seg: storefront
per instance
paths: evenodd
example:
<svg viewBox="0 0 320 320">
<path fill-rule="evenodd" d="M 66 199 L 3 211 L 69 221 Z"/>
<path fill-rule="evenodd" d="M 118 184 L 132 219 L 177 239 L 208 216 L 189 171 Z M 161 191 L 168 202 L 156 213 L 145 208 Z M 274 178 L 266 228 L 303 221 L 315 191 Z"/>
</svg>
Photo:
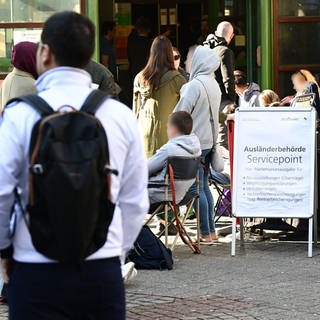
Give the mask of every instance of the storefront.
<svg viewBox="0 0 320 320">
<path fill-rule="evenodd" d="M 114 0 L 113 6 L 109 3 L 107 11 L 104 2 L 100 0 L 100 19 L 110 19 L 111 16 L 116 19 L 120 27 L 120 36 L 124 37 L 137 18 L 142 15 L 149 17 L 152 22 L 152 33 L 163 33 L 169 26 L 172 40 L 179 48 L 183 47 L 184 36 L 193 25 L 199 24 L 202 17 L 207 17 L 211 32 L 221 20 L 228 20 L 234 24 L 236 36 L 231 46 L 235 53 L 237 68 L 247 71 L 250 80 L 258 82 L 262 88 L 272 88 L 282 96 L 294 93 L 290 79 L 292 73 L 302 68 L 308 69 L 315 74 L 320 73 L 320 60 L 317 55 L 320 50 L 320 0 L 303 0 L 299 1 L 291 0 L 178 0 L 174 1 L 162 0 Z M 125 45 L 122 39 L 121 46 Z M 123 47 L 121 53 L 125 52 Z"/>
<path fill-rule="evenodd" d="M 293 72 L 302 68 L 309 69 L 315 74 L 320 73 L 320 60 L 317 55 L 320 50 L 320 0 L 174 0 L 25 0 L 0 0 L 0 77 L 4 77 L 10 67 L 10 54 L 12 45 L 22 40 L 38 41 L 43 23 L 52 13 L 62 10 L 75 10 L 89 16 L 94 21 L 99 31 L 99 24 L 106 20 L 117 20 L 117 34 L 116 45 L 119 65 L 124 68 L 127 62 L 126 57 L 127 36 L 131 32 L 132 26 L 140 16 L 148 17 L 151 22 L 152 30 L 152 36 L 168 31 L 173 43 L 182 51 L 187 44 L 189 33 L 200 27 L 201 18 L 207 18 L 210 33 L 220 21 L 227 20 L 233 23 L 235 27 L 235 39 L 231 46 L 235 53 L 237 68 L 247 71 L 250 80 L 257 82 L 264 88 L 274 88 L 282 97 L 292 93 L 292 88 L 290 76 Z M 97 47 L 94 59 L 99 60 L 99 35 L 97 31 Z"/>
</svg>

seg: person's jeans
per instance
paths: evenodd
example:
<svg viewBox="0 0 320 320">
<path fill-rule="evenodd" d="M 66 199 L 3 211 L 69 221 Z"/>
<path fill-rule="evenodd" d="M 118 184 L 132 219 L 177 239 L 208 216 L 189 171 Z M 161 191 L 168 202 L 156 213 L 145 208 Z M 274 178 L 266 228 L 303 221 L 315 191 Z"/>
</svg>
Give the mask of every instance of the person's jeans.
<svg viewBox="0 0 320 320">
<path fill-rule="evenodd" d="M 209 187 L 209 170 L 210 164 L 211 148 L 206 150 L 202 150 L 201 162 L 199 169 L 199 187 L 200 199 L 199 197 L 200 203 L 200 230 L 202 236 L 208 235 L 213 232 L 215 232 L 214 216 L 213 209 L 214 203 L 212 194 Z M 193 184 L 189 190 L 192 195 L 196 195 L 196 184 Z M 206 167 L 205 169 L 203 163 L 204 163 Z"/>
<path fill-rule="evenodd" d="M 75 265 L 67 265 L 55 263 L 15 263 L 12 271 L 10 275 L 10 280 L 8 286 L 9 320 L 89 320 L 93 319 L 98 320 L 125 320 L 125 300 L 124 289 L 119 258 L 111 258 L 98 260 L 88 261 Z"/>
</svg>

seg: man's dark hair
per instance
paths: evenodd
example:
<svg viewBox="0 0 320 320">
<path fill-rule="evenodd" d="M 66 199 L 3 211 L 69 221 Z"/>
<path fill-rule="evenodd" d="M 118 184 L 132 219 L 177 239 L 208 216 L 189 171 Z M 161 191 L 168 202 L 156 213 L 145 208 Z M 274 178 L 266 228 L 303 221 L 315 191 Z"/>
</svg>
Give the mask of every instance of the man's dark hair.
<svg viewBox="0 0 320 320">
<path fill-rule="evenodd" d="M 142 32 L 149 33 L 151 29 L 150 22 L 148 19 L 142 16 L 143 17 L 139 17 L 135 24 L 135 28 L 138 32 Z"/>
<path fill-rule="evenodd" d="M 176 127 L 180 133 L 184 135 L 188 135 L 192 132 L 193 124 L 193 120 L 191 116 L 188 112 L 182 111 L 178 111 L 173 113 L 172 113 L 169 118 L 169 124 L 170 124 Z"/>
<path fill-rule="evenodd" d="M 106 21 L 102 24 L 101 29 L 101 36 L 105 36 L 109 32 L 113 31 L 116 25 L 115 21 Z"/>
<path fill-rule="evenodd" d="M 41 36 L 41 42 L 48 45 L 55 57 L 57 64 L 61 66 L 68 66 L 78 68 L 84 68 L 89 63 L 90 59 L 93 54 L 95 46 L 95 28 L 92 22 L 86 17 L 71 11 L 58 12 L 52 16 L 45 22 Z"/>
<path fill-rule="evenodd" d="M 239 70 L 235 70 L 237 71 L 234 71 L 234 75 L 235 85 L 239 87 L 243 87 L 247 85 L 247 77 L 245 72 Z"/>
</svg>

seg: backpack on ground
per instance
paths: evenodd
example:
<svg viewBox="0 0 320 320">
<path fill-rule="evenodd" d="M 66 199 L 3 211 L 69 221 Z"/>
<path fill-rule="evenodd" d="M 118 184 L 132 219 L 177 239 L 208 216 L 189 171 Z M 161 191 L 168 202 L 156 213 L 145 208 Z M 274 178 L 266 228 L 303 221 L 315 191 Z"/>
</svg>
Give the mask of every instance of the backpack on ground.
<svg viewBox="0 0 320 320">
<path fill-rule="evenodd" d="M 158 238 L 150 229 L 148 226 L 143 226 L 143 227 L 137 239 L 134 244 L 134 248 L 129 252 L 128 259 L 133 262 L 134 262 L 137 269 L 154 269 L 163 270 L 165 269 L 172 270 L 173 264 L 172 253 L 170 249 L 166 248 L 162 242 Z"/>
<path fill-rule="evenodd" d="M 45 256 L 63 263 L 79 263 L 95 252 L 105 244 L 109 227 L 113 218 L 114 206 L 110 200 L 110 173 L 117 173 L 109 169 L 109 154 L 107 137 L 104 128 L 98 119 L 94 116 L 100 105 L 107 99 L 107 95 L 100 91 L 92 91 L 79 111 L 69 106 L 64 106 L 55 112 L 42 98 L 36 95 L 30 95 L 15 99 L 11 101 L 24 102 L 34 108 L 41 116 L 40 120 L 33 126 L 29 152 L 30 158 L 29 186 L 29 198 L 26 210 L 22 207 L 20 199 L 16 190 L 16 199 L 29 229 L 34 247 Z"/>
</svg>

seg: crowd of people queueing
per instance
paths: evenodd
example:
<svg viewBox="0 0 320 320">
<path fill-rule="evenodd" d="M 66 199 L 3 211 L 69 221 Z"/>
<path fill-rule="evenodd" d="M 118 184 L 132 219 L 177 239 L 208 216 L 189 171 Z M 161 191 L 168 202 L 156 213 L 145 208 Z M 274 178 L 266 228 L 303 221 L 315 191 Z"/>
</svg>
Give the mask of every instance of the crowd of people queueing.
<svg viewBox="0 0 320 320">
<path fill-rule="evenodd" d="M 180 51 L 172 45 L 170 39 L 163 35 L 158 36 L 151 42 L 147 37 L 150 30 L 146 20 L 140 17 L 128 40 L 130 71 L 133 83 L 133 111 L 137 118 L 146 156 L 152 164 L 154 158 L 168 142 L 167 127 L 168 119 L 173 112 L 184 111 L 192 115 L 193 125 L 192 132 L 199 140 L 201 147 L 201 160 L 204 165 L 199 166 L 200 188 L 200 221 L 202 242 L 209 244 L 218 239 L 215 231 L 212 193 L 209 188 L 210 160 L 213 152 L 219 152 L 228 166 L 228 145 L 225 120 L 238 107 L 277 106 L 290 105 L 295 96 L 288 96 L 281 100 L 273 90 L 260 91 L 259 85 L 248 81 L 245 71 L 235 70 L 233 51 L 228 47 L 234 36 L 233 25 L 226 21 L 219 24 L 214 34 L 209 34 L 203 44 L 191 46 L 183 70 Z M 13 71 L 8 75 L 2 86 L 1 101 L 2 108 L 11 98 L 35 92 L 34 82 L 37 77 L 36 64 L 36 45 L 29 42 L 23 42 L 14 46 L 12 56 Z M 84 68 L 92 77 L 93 86 L 117 96 L 121 90 L 114 80 L 115 66 L 115 57 L 111 46 L 115 31 L 115 23 L 107 23 L 103 25 L 105 36 L 102 47 L 102 64 L 92 61 Z M 315 78 L 308 70 L 300 70 L 292 75 L 292 81 L 297 96 L 310 92 L 315 94 L 315 107 L 319 110 L 319 87 Z M 145 53 L 134 60 L 132 51 L 134 46 L 138 46 L 140 51 Z M 195 194 L 197 186 L 193 185 L 188 192 Z M 157 174 L 153 171 L 150 175 L 151 180 Z M 110 70 L 103 65 L 109 65 Z M 197 149 L 194 144 L 191 149 Z M 151 203 L 155 202 L 151 197 Z"/>
</svg>

